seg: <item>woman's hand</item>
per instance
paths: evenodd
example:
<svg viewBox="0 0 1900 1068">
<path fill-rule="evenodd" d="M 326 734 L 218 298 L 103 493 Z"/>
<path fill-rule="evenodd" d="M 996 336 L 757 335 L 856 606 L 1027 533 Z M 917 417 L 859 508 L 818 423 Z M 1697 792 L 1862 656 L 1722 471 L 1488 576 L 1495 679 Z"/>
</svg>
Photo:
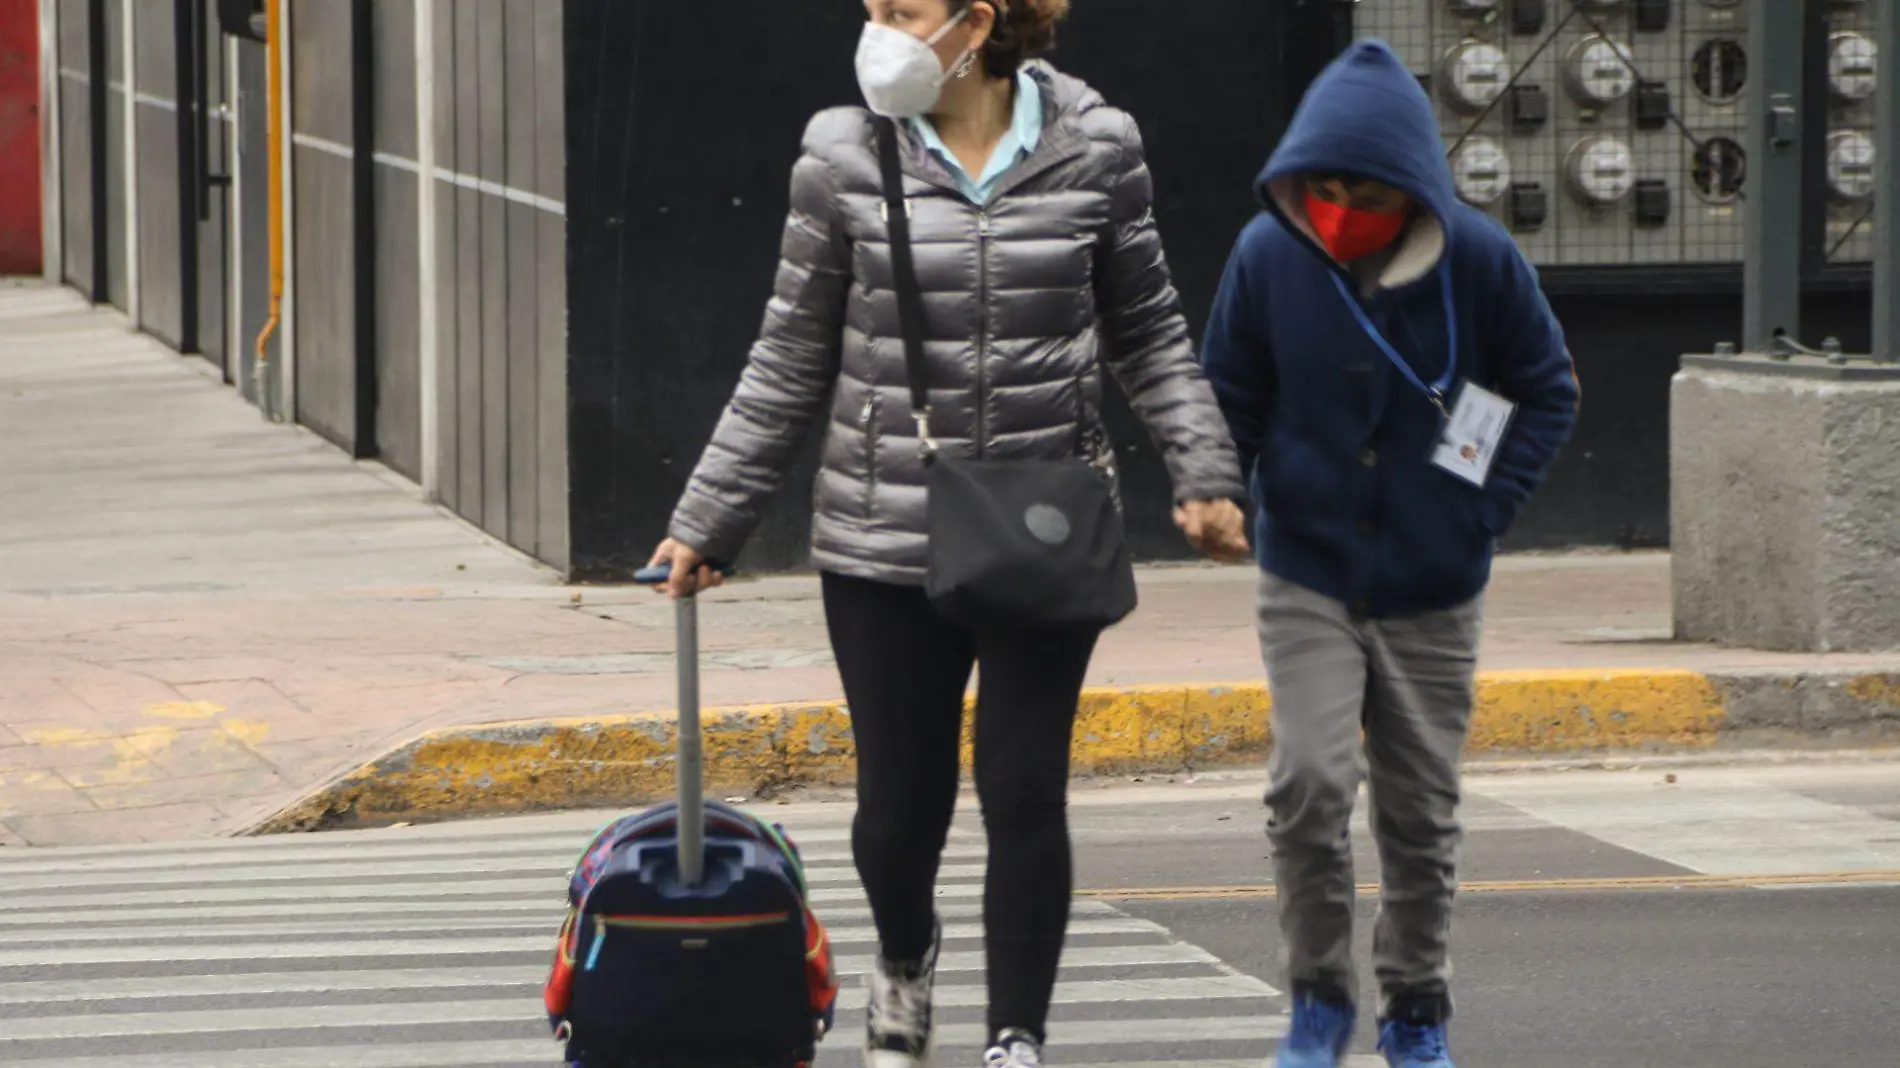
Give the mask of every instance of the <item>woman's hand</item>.
<svg viewBox="0 0 1900 1068">
<path fill-rule="evenodd" d="M 1231 500 L 1185 502 L 1174 511 L 1174 520 L 1195 549 L 1211 559 L 1225 563 L 1234 563 L 1249 560 L 1251 553 L 1245 530 L 1245 518 L 1240 508 Z"/>
<path fill-rule="evenodd" d="M 670 537 L 659 545 L 648 566 L 653 567 L 671 565 L 671 578 L 664 587 L 655 587 L 656 591 L 663 588 L 675 599 L 693 596 L 699 591 L 723 585 L 724 577 L 720 572 L 709 566 L 697 552 Z"/>
</svg>

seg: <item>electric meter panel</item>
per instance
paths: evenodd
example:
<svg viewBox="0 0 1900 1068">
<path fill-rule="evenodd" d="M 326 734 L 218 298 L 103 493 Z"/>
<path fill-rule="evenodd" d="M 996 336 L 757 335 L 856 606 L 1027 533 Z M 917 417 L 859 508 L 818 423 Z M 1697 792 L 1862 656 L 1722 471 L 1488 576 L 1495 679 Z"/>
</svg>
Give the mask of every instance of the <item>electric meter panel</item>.
<svg viewBox="0 0 1900 1068">
<path fill-rule="evenodd" d="M 1386 41 L 1401 55 L 1433 97 L 1459 197 L 1505 224 L 1533 263 L 1578 266 L 1739 261 L 1747 174 L 1747 88 L 1750 71 L 1746 4 L 1724 0 L 1417 0 L 1357 0 L 1352 9 L 1356 34 Z M 1836 46 L 1840 108 L 1861 107 L 1879 94 L 1865 82 L 1871 63 L 1859 44 L 1840 38 Z M 1871 34 L 1851 17 L 1837 16 L 1839 33 Z"/>
<path fill-rule="evenodd" d="M 1827 67 L 1829 128 L 1826 150 L 1826 178 L 1829 196 L 1828 245 L 1834 263 L 1866 263 L 1873 257 L 1873 214 L 1888 207 L 1874 202 L 1874 114 L 1881 98 L 1893 99 L 1874 35 L 1878 5 L 1867 3 L 1836 3 L 1831 8 Z"/>
</svg>

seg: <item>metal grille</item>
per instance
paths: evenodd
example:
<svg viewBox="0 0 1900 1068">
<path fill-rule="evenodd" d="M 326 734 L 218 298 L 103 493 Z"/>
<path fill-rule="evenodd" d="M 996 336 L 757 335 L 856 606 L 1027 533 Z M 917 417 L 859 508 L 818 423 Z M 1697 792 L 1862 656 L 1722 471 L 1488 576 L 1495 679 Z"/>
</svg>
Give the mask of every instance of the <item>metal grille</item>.
<svg viewBox="0 0 1900 1068">
<path fill-rule="evenodd" d="M 1546 265 L 1730 263 L 1741 260 L 1747 162 L 1743 146 L 1748 68 L 1746 6 L 1738 0 L 1360 0 L 1355 6 L 1356 33 L 1385 40 L 1404 57 L 1435 100 L 1461 196 L 1504 222 L 1532 261 Z M 1838 207 L 1842 259 L 1868 258 L 1866 225 L 1850 237 L 1856 207 Z M 1843 120 L 1871 132 L 1870 102 L 1841 109 Z M 1855 3 L 1836 17 L 1845 24 L 1866 17 Z"/>
</svg>

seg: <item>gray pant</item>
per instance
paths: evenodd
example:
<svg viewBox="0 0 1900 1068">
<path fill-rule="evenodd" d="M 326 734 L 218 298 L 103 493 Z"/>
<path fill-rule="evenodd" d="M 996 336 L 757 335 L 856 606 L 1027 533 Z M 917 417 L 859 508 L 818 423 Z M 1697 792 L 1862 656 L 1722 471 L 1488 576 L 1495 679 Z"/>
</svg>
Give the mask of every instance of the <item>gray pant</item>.
<svg viewBox="0 0 1900 1068">
<path fill-rule="evenodd" d="M 1360 784 L 1370 778 L 1371 823 L 1382 866 L 1380 909 L 1374 940 L 1375 967 L 1385 1000 L 1404 994 L 1448 994 L 1450 918 L 1462 832 L 1455 813 L 1460 797 L 1459 760 L 1471 717 L 1483 599 L 1447 611 L 1406 619 L 1355 620 L 1343 604 L 1270 575 L 1263 575 L 1258 598 L 1259 633 L 1272 696 L 1273 745 L 1267 801 L 1288 977 L 1294 984 L 1316 984 L 1356 997 L 1358 977 L 1351 958 L 1355 886 L 1349 827 Z"/>
</svg>

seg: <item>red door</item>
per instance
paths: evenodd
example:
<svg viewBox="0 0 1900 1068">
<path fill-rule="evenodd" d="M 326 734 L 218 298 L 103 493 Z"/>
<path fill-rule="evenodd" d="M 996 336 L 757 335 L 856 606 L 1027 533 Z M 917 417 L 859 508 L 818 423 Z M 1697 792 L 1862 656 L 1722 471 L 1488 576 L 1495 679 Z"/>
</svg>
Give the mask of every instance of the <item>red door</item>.
<svg viewBox="0 0 1900 1068">
<path fill-rule="evenodd" d="M 39 113 L 37 0 L 0 0 L 0 275 L 40 273 L 41 267 L 41 178 Z"/>
</svg>

